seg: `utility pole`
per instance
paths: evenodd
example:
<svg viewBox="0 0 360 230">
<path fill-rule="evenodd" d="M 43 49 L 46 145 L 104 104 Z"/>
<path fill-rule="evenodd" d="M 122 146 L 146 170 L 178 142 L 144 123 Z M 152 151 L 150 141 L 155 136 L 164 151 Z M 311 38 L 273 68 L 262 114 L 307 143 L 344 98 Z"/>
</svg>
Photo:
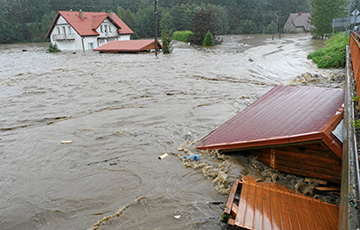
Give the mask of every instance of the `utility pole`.
<svg viewBox="0 0 360 230">
<path fill-rule="evenodd" d="M 154 23 L 155 35 L 154 33 L 155 41 L 155 55 L 157 58 L 157 17 L 158 13 L 157 10 L 157 6 L 158 0 L 154 0 Z"/>
<path fill-rule="evenodd" d="M 279 18 L 282 13 L 281 10 L 279 10 L 276 12 L 277 16 L 277 30 L 279 38 L 279 41 L 281 39 L 280 26 L 280 22 Z"/>
</svg>

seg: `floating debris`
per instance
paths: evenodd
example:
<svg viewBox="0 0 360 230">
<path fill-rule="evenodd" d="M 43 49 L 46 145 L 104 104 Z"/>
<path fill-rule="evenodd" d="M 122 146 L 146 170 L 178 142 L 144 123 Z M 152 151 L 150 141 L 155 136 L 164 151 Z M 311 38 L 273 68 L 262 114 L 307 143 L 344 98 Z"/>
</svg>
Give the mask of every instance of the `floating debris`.
<svg viewBox="0 0 360 230">
<path fill-rule="evenodd" d="M 195 155 L 185 156 L 184 159 L 192 161 L 196 160 L 200 160 L 201 156 L 202 155 L 199 154 Z"/>
<path fill-rule="evenodd" d="M 60 144 L 71 144 L 72 142 L 72 140 L 64 140 L 60 142 L 62 143 Z"/>
<path fill-rule="evenodd" d="M 168 156 L 168 153 L 166 153 L 162 154 L 162 155 L 157 158 L 159 159 L 163 159 Z"/>
</svg>

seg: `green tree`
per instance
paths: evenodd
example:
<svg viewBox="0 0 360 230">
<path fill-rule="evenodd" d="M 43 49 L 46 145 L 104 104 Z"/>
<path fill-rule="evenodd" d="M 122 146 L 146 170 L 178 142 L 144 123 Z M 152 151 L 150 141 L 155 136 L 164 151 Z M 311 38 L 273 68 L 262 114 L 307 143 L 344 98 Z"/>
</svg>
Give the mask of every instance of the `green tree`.
<svg viewBox="0 0 360 230">
<path fill-rule="evenodd" d="M 170 12 L 166 10 L 162 10 L 160 22 L 160 31 L 167 30 L 169 30 L 173 28 L 173 18 Z"/>
<path fill-rule="evenodd" d="M 242 22 L 241 20 L 241 25 L 238 27 L 238 31 L 236 32 L 243 34 L 250 34 L 257 33 L 259 31 L 256 24 L 251 20 L 243 20 Z"/>
<path fill-rule="evenodd" d="M 130 29 L 135 30 L 137 23 L 135 14 L 129 9 L 125 9 L 119 6 L 116 9 L 116 14 L 123 20 L 125 24 L 129 26 Z M 137 34 L 135 34 L 131 37 L 136 38 L 137 38 Z"/>
<path fill-rule="evenodd" d="M 180 4 L 182 5 L 177 5 L 173 6 L 170 10 L 170 12 L 173 18 L 175 18 L 177 19 L 173 21 L 173 30 L 180 31 L 189 30 L 191 27 L 192 20 L 193 16 L 193 12 L 196 7 L 196 5 L 194 4 Z"/>
<path fill-rule="evenodd" d="M 172 32 L 171 27 L 173 18 L 172 17 L 169 11 L 162 11 L 161 19 L 160 22 L 160 26 L 162 37 L 163 48 L 162 49 L 164 54 L 168 54 L 171 53 L 171 48 Z"/>
<path fill-rule="evenodd" d="M 137 18 L 136 22 L 135 31 L 139 37 L 144 38 L 149 37 L 153 37 L 154 35 L 154 8 L 153 6 L 149 6 L 149 7 L 141 9 L 139 9 L 136 13 L 136 18 Z"/>
<path fill-rule="evenodd" d="M 208 31 L 205 36 L 204 40 L 203 41 L 203 46 L 206 47 L 210 47 L 215 46 L 213 38 L 213 34 L 212 36 L 211 32 Z"/>
<path fill-rule="evenodd" d="M 46 35 L 55 17 L 57 13 L 58 12 L 52 11 L 50 13 L 46 14 L 44 14 L 41 20 L 41 33 L 43 36 L 44 39 Z"/>
<path fill-rule="evenodd" d="M 346 4 L 346 0 L 334 0 L 330 1 L 326 0 L 310 0 L 310 4 L 312 8 L 312 15 L 311 22 L 316 28 L 312 30 L 313 35 L 317 37 L 321 37 L 323 38 L 325 34 L 328 34 L 332 32 L 332 26 L 331 28 L 332 18 L 339 17 L 346 15 L 345 8 Z"/>
<path fill-rule="evenodd" d="M 195 8 L 193 15 L 191 30 L 194 34 L 190 37 L 190 41 L 195 44 L 201 45 L 205 36 L 208 31 L 215 35 L 227 33 L 228 29 L 228 22 L 226 14 L 226 10 L 221 10 L 214 5 L 209 4 L 207 5 L 203 5 Z"/>
</svg>

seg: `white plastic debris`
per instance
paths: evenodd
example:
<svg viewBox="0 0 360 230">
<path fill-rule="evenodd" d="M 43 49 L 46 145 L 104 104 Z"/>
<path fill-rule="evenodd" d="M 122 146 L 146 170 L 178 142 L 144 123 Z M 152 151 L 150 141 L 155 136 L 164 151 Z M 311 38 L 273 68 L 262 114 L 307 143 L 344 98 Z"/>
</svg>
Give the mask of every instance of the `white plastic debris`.
<svg viewBox="0 0 360 230">
<path fill-rule="evenodd" d="M 165 153 L 163 154 L 157 158 L 162 159 L 163 159 L 168 156 L 168 153 Z"/>
<path fill-rule="evenodd" d="M 60 144 L 71 144 L 72 142 L 72 140 L 64 140 L 60 142 L 62 143 Z"/>
</svg>

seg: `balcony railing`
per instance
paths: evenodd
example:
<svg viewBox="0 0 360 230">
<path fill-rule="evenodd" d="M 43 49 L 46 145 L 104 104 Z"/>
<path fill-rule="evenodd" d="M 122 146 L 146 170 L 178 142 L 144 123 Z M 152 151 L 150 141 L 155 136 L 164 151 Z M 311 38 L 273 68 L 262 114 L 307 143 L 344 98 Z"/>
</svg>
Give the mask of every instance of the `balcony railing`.
<svg viewBox="0 0 360 230">
<path fill-rule="evenodd" d="M 75 34 L 53 34 L 52 36 L 53 40 L 75 40 Z"/>
<path fill-rule="evenodd" d="M 116 32 L 102 32 L 104 33 L 99 33 L 99 34 L 98 38 L 102 38 L 117 37 L 118 35 L 118 33 Z"/>
</svg>

